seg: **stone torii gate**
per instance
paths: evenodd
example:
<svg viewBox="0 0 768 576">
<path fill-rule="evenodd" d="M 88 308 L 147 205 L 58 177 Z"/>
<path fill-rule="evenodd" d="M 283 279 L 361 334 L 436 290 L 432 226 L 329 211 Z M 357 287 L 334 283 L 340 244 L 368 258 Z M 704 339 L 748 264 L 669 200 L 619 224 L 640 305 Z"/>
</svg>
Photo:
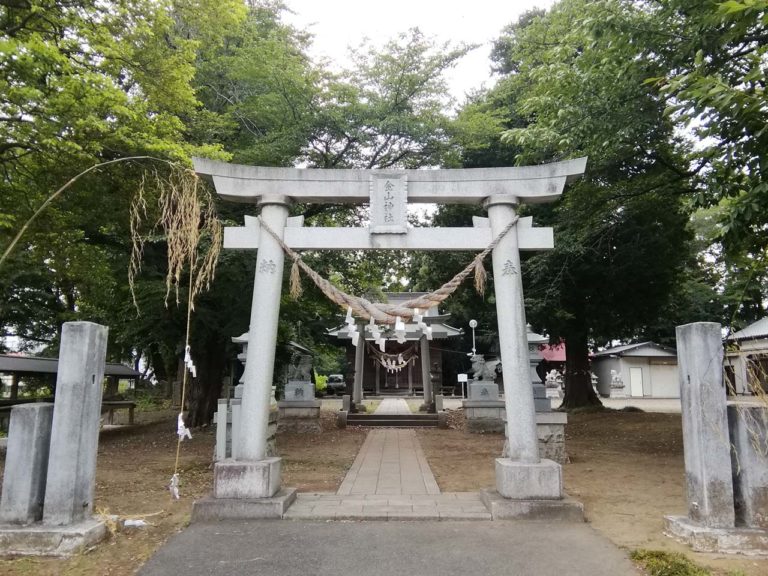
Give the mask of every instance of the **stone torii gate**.
<svg viewBox="0 0 768 576">
<path fill-rule="evenodd" d="M 560 197 L 566 183 L 584 174 L 586 158 L 537 166 L 441 170 L 388 170 L 304 169 L 245 166 L 195 158 L 195 172 L 212 181 L 218 194 L 226 200 L 258 204 L 262 220 L 294 250 L 372 250 L 376 249 L 482 251 L 516 218 L 518 204 L 551 202 Z M 533 228 L 531 218 L 521 218 L 492 251 L 499 338 L 505 386 L 508 448 L 507 457 L 496 459 L 496 488 L 503 497 L 517 500 L 562 499 L 562 474 L 560 464 L 539 458 L 534 402 L 530 383 L 528 351 L 519 254 L 520 250 L 542 250 L 554 247 L 552 228 Z M 267 458 L 267 431 L 285 253 L 256 217 L 246 217 L 245 227 L 225 228 L 224 248 L 258 250 L 241 409 L 242 413 L 238 452 L 232 459 L 216 462 L 213 499 L 269 499 L 280 490 L 280 458 Z M 407 202 L 481 204 L 487 208 L 488 218 L 475 218 L 474 228 L 408 228 L 406 216 Z M 371 227 L 345 228 L 303 227 L 303 217 L 288 218 L 290 203 L 371 204 Z"/>
</svg>

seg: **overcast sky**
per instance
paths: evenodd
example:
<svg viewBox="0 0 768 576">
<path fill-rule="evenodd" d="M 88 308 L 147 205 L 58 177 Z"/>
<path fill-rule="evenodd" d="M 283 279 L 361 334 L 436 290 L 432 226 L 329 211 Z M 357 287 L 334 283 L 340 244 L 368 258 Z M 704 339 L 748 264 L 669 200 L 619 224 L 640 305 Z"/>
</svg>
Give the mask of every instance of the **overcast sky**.
<svg viewBox="0 0 768 576">
<path fill-rule="evenodd" d="M 461 102 L 465 93 L 484 84 L 491 86 L 489 56 L 492 40 L 496 38 L 504 26 L 516 20 L 520 14 L 534 7 L 549 8 L 554 0 L 465 0 L 460 2 L 451 0 L 388 0 L 380 2 L 361 0 L 286 0 L 287 5 L 296 14 L 286 14 L 286 20 L 297 27 L 311 31 L 315 36 L 312 56 L 327 57 L 334 61 L 345 61 L 349 46 L 357 47 L 365 37 L 380 46 L 398 33 L 417 26 L 426 36 L 434 37 L 441 43 L 448 40 L 482 45 L 462 60 L 449 74 L 448 78 L 453 96 Z"/>
</svg>

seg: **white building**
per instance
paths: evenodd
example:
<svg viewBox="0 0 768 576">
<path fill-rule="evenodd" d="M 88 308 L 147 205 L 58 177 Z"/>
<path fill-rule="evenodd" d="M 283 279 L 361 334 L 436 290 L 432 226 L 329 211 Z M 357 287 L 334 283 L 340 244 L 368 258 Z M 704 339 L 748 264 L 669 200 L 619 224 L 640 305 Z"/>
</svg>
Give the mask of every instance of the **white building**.
<svg viewBox="0 0 768 576">
<path fill-rule="evenodd" d="M 595 353 L 592 358 L 592 370 L 598 378 L 598 393 L 604 397 L 638 397 L 661 398 L 680 398 L 680 392 L 676 350 L 651 342 L 619 346 Z"/>
</svg>

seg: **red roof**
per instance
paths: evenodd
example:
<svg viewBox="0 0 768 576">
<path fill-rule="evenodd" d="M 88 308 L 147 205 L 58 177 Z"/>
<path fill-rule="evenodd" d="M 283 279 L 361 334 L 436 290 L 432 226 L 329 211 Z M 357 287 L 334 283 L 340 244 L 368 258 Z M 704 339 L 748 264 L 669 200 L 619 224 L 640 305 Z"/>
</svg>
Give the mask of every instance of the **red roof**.
<svg viewBox="0 0 768 576">
<path fill-rule="evenodd" d="M 566 350 L 565 343 L 562 342 L 555 345 L 543 345 L 539 346 L 539 354 L 542 359 L 552 362 L 566 362 Z"/>
</svg>

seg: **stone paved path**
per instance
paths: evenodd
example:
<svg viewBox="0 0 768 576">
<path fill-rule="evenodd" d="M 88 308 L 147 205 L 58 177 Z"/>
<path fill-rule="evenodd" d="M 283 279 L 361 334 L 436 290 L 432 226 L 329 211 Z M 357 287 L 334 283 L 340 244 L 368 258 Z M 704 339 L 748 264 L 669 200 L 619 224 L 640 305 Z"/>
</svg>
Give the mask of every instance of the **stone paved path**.
<svg viewBox="0 0 768 576">
<path fill-rule="evenodd" d="M 372 495 L 439 494 L 439 489 L 413 429 L 375 429 L 370 431 L 353 464 L 343 481 L 338 491 L 338 495 Z"/>
<path fill-rule="evenodd" d="M 411 413 L 411 411 L 406 401 L 401 398 L 384 398 L 381 402 L 373 414 L 402 414 L 407 415 Z"/>
<path fill-rule="evenodd" d="M 477 493 L 441 493 L 413 430 L 389 428 L 371 430 L 336 494 L 320 493 L 301 493 L 286 513 L 285 518 L 327 520 L 331 519 L 404 520 L 422 519 L 426 520 L 455 519 L 489 520 L 491 516 Z M 376 413 L 383 409 L 390 414 L 409 410 L 404 399 L 384 399 Z"/>
</svg>

